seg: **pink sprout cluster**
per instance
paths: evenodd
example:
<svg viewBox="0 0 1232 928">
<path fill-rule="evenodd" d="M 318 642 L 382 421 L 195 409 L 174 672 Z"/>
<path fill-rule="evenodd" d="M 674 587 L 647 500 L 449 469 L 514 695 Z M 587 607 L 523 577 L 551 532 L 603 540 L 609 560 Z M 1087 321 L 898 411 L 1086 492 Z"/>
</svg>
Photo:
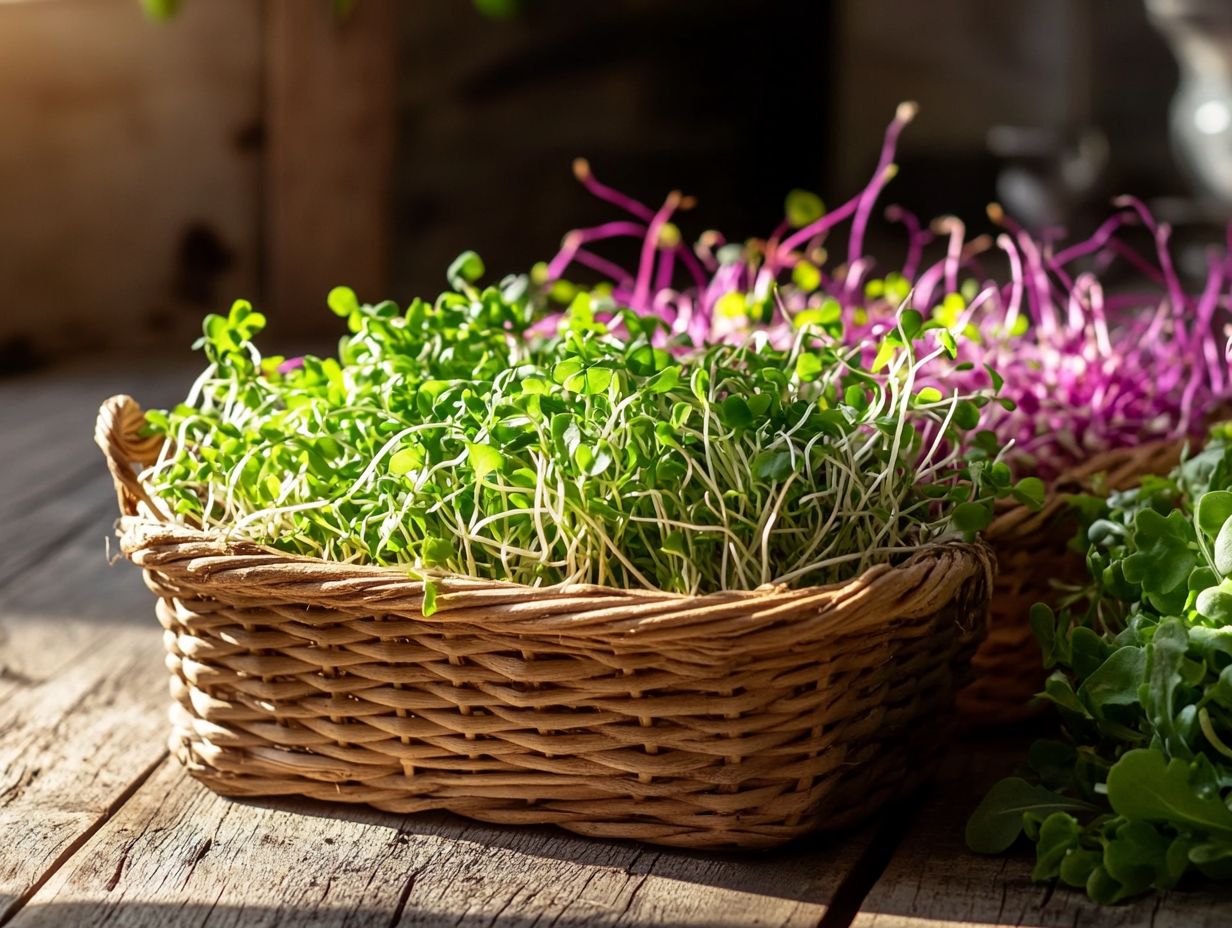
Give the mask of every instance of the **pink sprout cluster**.
<svg viewBox="0 0 1232 928">
<path fill-rule="evenodd" d="M 905 300 L 887 299 L 866 288 L 877 266 L 863 245 L 877 199 L 896 171 L 894 156 L 899 134 L 916 113 L 914 104 L 902 104 L 887 129 L 874 176 L 858 195 L 798 229 L 785 220 L 766 239 L 740 243 L 740 260 L 721 259 L 725 238 L 711 231 L 689 246 L 670 224 L 677 212 L 693 204 L 675 191 L 656 210 L 598 181 L 585 161 L 575 163 L 575 174 L 590 193 L 620 209 L 626 217 L 569 233 L 547 268 L 547 281 L 556 281 L 577 265 L 598 273 L 610 284 L 614 303 L 663 318 L 673 336 L 686 336 L 693 345 L 745 337 L 755 327 L 781 343 L 791 339 L 799 313 L 838 302 L 848 343 L 874 345 L 908 307 L 968 335 L 959 339 L 959 354 L 934 383 L 945 393 L 988 385 L 992 368 L 1005 380 L 1000 394 L 1014 403 L 988 407 L 981 426 L 995 431 L 1013 464 L 1047 479 L 1098 452 L 1146 442 L 1197 435 L 1230 397 L 1229 364 L 1216 316 L 1228 310 L 1229 253 L 1210 253 L 1206 283 L 1199 294 L 1184 291 L 1169 251 L 1170 226 L 1156 220 L 1141 201 L 1127 196 L 1114 201 L 1115 211 L 1089 239 L 1067 244 L 1057 232 L 1035 237 L 991 206 L 990 215 L 1002 229 L 993 242 L 986 235 L 968 240 L 962 222 L 948 216 L 925 228 L 913 214 L 891 205 L 884 215 L 906 228 L 906 259 L 897 271 L 910 287 Z M 755 302 L 772 299 L 773 314 L 754 325 L 719 310 L 722 299 L 735 292 Z M 618 237 L 641 241 L 638 265 L 630 271 L 602 256 L 595 247 Z M 1128 263 L 1137 282 L 1131 292 L 1106 292 L 1101 276 L 1116 262 Z M 1008 272 L 1003 282 L 986 278 L 978 257 L 995 247 L 1004 253 Z M 1145 260 L 1121 237 L 1130 226 L 1146 230 L 1155 259 Z M 848 220 L 846 260 L 836 264 L 831 239 Z M 815 285 L 803 289 L 791 272 L 803 261 L 816 267 Z M 939 256 L 925 260 L 930 244 Z M 957 301 L 963 286 L 970 298 Z"/>
</svg>

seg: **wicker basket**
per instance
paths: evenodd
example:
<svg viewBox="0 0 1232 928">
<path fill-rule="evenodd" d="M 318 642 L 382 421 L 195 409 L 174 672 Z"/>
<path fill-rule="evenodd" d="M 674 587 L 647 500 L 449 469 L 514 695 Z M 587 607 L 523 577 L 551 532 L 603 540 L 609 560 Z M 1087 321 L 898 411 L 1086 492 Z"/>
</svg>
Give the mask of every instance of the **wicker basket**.
<svg viewBox="0 0 1232 928">
<path fill-rule="evenodd" d="M 1184 442 L 1159 442 L 1102 453 L 1056 479 L 1044 508 L 1034 512 L 1023 506 L 1011 506 L 998 515 L 986 535 L 996 553 L 999 568 L 995 580 L 988 635 L 971 663 L 976 677 L 957 697 L 958 710 L 970 724 L 980 726 L 1019 722 L 1039 713 L 1047 704 L 1033 698 L 1042 689 L 1046 675 L 1039 649 L 1029 625 L 1028 614 L 1033 603 L 1055 601 L 1059 586 L 1081 584 L 1088 577 L 1083 555 L 1067 547 L 1077 528 L 1077 520 L 1065 496 L 1099 487 L 1112 490 L 1128 488 L 1148 474 L 1167 474 L 1179 461 Z"/>
<path fill-rule="evenodd" d="M 502 824 L 551 823 L 582 834 L 694 847 L 770 847 L 814 829 L 851 825 L 922 779 L 943 748 L 955 692 L 984 633 L 994 565 L 987 547 L 955 543 L 924 548 L 900 566 L 877 566 L 852 582 L 812 589 L 765 589 L 694 597 L 576 585 L 536 588 L 464 578 L 442 580 L 433 616 L 421 615 L 422 585 L 399 570 L 298 557 L 171 523 L 144 491 L 134 467 L 154 460 L 159 442 L 135 437 L 144 420 L 133 400 L 116 396 L 101 409 L 96 433 L 118 487 L 122 549 L 146 574 L 165 633 L 173 703 L 171 749 L 208 787 L 228 796 L 296 795 L 364 803 L 395 812 L 441 809 Z"/>
</svg>

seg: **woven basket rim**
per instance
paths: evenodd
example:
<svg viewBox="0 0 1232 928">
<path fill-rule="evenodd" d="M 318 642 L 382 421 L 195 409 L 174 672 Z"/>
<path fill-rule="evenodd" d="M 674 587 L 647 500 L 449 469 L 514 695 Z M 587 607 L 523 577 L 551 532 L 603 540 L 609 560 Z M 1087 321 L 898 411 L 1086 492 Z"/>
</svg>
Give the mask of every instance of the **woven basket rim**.
<svg viewBox="0 0 1232 928">
<path fill-rule="evenodd" d="M 146 490 L 136 469 L 154 462 L 163 441 L 140 436 L 139 429 L 144 420 L 140 406 L 128 395 L 117 395 L 102 403 L 94 435 L 113 476 L 122 515 L 118 523 L 123 553 L 145 567 L 160 569 L 177 562 L 184 563 L 186 571 L 204 580 L 221 571 L 241 571 L 247 580 L 280 572 L 289 575 L 312 573 L 320 581 L 378 583 L 383 592 L 422 597 L 424 580 L 412 576 L 405 566 L 350 563 L 291 553 L 219 530 L 200 529 L 173 520 Z M 991 550 L 983 540 L 970 542 L 955 539 L 924 543 L 898 563 L 879 562 L 853 578 L 829 584 L 800 587 L 767 584 L 752 590 L 732 590 L 698 594 L 575 583 L 536 586 L 450 574 L 430 577 L 437 586 L 438 614 L 448 612 L 451 594 L 464 594 L 468 599 L 485 592 L 493 594 L 494 604 L 502 597 L 542 600 L 584 597 L 599 600 L 625 600 L 624 608 L 639 604 L 690 602 L 700 610 L 744 603 L 798 605 L 811 600 L 841 601 L 859 596 L 880 583 L 920 576 L 920 571 L 945 567 L 947 571 L 995 570 Z"/>
</svg>

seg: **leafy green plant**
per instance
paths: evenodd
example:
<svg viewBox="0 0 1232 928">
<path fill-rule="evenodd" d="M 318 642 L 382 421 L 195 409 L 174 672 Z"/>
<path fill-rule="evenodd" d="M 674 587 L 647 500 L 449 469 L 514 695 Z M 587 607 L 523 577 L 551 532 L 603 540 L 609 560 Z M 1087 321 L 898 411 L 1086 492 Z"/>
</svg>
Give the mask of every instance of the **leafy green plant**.
<svg viewBox="0 0 1232 928">
<path fill-rule="evenodd" d="M 171 514 L 188 521 L 306 555 L 537 584 L 572 580 L 693 593 L 780 583 L 823 583 L 855 575 L 871 564 L 900 558 L 928 541 L 974 534 L 989 521 L 993 499 L 1012 494 L 1029 501 L 1043 497 L 1039 480 L 1012 482 L 994 439 L 977 428 L 992 393 L 945 394 L 921 379 L 952 342 L 952 333 L 908 309 L 881 342 L 846 345 L 831 328 L 802 325 L 790 347 L 776 348 L 757 336 L 739 345 L 692 346 L 686 338 L 665 339 L 662 321 L 616 306 L 600 294 L 578 293 L 553 333 L 536 334 L 542 319 L 523 277 L 480 288 L 483 261 L 467 252 L 449 268 L 450 290 L 431 303 L 363 305 L 346 287 L 330 292 L 328 304 L 349 326 L 336 358 L 263 358 L 252 341 L 266 321 L 244 301 L 206 320 L 200 345 L 210 364 L 183 405 L 149 414 L 150 427 L 171 440 L 145 479 Z"/>
<path fill-rule="evenodd" d="M 1037 742 L 1019 776 L 997 783 L 968 822 L 967 841 L 974 851 L 1003 852 L 1024 832 L 1036 846 L 1035 880 L 1057 878 L 1102 902 L 1115 902 L 1143 892 L 1171 888 L 1191 870 L 1213 879 L 1232 878 L 1232 426 L 1217 428 L 1207 449 L 1183 462 L 1169 477 L 1148 477 L 1134 490 L 1078 501 L 1086 522 L 1082 537 L 1092 580 L 1089 588 L 1071 596 L 1058 615 L 1043 605 L 1034 608 L 1031 621 L 1049 667 L 1055 668 L 1043 693 L 1059 710 L 1067 740 Z"/>
</svg>

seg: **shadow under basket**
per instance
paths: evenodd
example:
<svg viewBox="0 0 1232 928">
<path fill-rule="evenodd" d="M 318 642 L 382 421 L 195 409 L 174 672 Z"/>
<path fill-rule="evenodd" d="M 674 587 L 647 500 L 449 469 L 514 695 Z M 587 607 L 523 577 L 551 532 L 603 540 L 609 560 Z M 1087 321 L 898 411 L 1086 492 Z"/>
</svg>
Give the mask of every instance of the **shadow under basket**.
<svg viewBox="0 0 1232 928">
<path fill-rule="evenodd" d="M 1084 555 L 1068 547 L 1078 528 L 1078 520 L 1066 497 L 1072 494 L 1103 490 L 1121 490 L 1136 485 L 1144 476 L 1168 473 L 1179 461 L 1185 442 L 1157 442 L 1103 453 L 1056 479 L 1044 507 L 1037 512 L 1018 505 L 1001 511 L 985 535 L 997 555 L 998 569 L 994 584 L 988 635 L 972 660 L 974 679 L 957 697 L 958 711 L 970 725 L 983 726 L 1020 722 L 1039 714 L 1048 704 L 1034 697 L 1042 690 L 1047 674 L 1028 619 L 1031 606 L 1039 601 L 1054 606 L 1063 587 L 1084 584 L 1088 578 Z"/>
<path fill-rule="evenodd" d="M 403 570 L 302 558 L 170 522 L 142 485 L 137 468 L 155 460 L 161 442 L 138 436 L 145 419 L 132 399 L 116 396 L 101 408 L 96 435 L 117 485 L 123 553 L 144 570 L 164 631 L 173 700 L 171 748 L 194 776 L 222 795 L 247 797 L 292 795 L 365 804 L 402 814 L 437 808 L 497 824 L 554 824 L 585 835 L 703 848 L 769 847 L 816 829 L 850 826 L 919 783 L 934 765 L 953 720 L 952 702 L 986 626 L 994 563 L 985 545 L 954 543 L 925 547 L 898 566 L 876 566 L 851 582 L 807 589 L 768 588 L 693 597 L 574 584 L 539 588 L 459 577 L 440 579 L 434 614 L 422 615 L 423 585 Z"/>
</svg>

